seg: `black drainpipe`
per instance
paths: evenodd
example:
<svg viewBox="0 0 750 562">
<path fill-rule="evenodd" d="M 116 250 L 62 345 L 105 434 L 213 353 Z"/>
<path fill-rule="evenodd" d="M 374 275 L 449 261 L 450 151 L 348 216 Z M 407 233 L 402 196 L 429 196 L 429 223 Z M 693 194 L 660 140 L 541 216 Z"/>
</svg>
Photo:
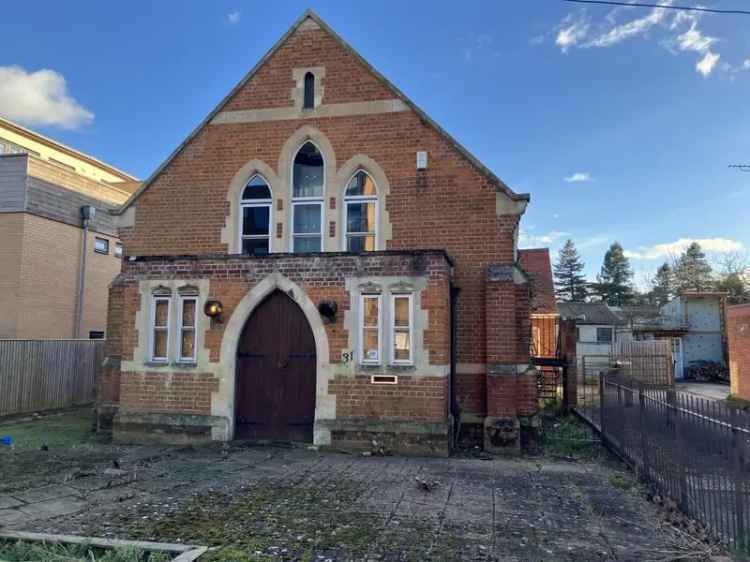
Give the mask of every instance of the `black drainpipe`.
<svg viewBox="0 0 750 562">
<path fill-rule="evenodd" d="M 461 424 L 460 416 L 461 412 L 456 395 L 455 385 L 457 357 L 457 301 L 461 288 L 451 285 L 450 290 L 450 321 L 451 331 L 450 354 L 449 390 L 450 396 L 450 411 L 453 418 L 453 431 L 452 433 L 453 441 L 452 445 L 454 449 L 458 441 Z"/>
</svg>

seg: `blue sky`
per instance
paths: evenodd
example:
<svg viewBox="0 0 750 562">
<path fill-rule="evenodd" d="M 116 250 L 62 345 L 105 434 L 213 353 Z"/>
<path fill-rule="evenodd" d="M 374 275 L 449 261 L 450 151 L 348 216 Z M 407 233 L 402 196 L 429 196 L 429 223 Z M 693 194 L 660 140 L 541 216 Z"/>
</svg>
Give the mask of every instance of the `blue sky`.
<svg viewBox="0 0 750 562">
<path fill-rule="evenodd" d="M 373 3 L 343 2 L 42 2 L 32 10 L 17 2 L 4 4 L 0 27 L 0 113 L 104 160 L 142 179 L 148 176 L 306 9 L 311 7 L 368 60 L 517 191 L 533 194 L 523 224 L 522 244 L 551 246 L 555 252 L 568 236 L 575 240 L 593 276 L 609 243 L 618 239 L 630 253 L 639 281 L 690 239 L 704 240 L 716 260 L 726 251 L 745 253 L 750 247 L 750 174 L 727 168 L 728 164 L 750 162 L 750 16 L 693 15 L 669 10 L 583 6 L 552 0 L 484 2 L 448 2 L 402 1 Z M 749 8 L 746 0 L 703 1 L 714 8 Z"/>
</svg>

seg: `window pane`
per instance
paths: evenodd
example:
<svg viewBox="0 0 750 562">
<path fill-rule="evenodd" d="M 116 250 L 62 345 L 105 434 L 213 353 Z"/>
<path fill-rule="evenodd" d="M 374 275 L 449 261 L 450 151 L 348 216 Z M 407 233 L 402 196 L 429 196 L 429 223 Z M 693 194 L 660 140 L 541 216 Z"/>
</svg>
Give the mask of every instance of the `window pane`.
<svg viewBox="0 0 750 562">
<path fill-rule="evenodd" d="M 166 358 L 167 354 L 167 330 L 154 330 L 153 358 Z"/>
<path fill-rule="evenodd" d="M 95 251 L 102 253 L 109 253 L 109 240 L 100 238 L 95 238 Z"/>
<path fill-rule="evenodd" d="M 402 327 L 409 327 L 410 314 L 409 305 L 409 297 L 394 297 L 394 320 L 395 326 Z"/>
<path fill-rule="evenodd" d="M 182 326 L 191 327 L 195 325 L 195 312 L 196 300 L 184 300 L 183 303 L 182 322 Z"/>
<path fill-rule="evenodd" d="M 257 256 L 268 255 L 269 251 L 268 250 L 269 244 L 267 236 L 266 238 L 242 239 L 242 253 Z"/>
<path fill-rule="evenodd" d="M 379 303 L 377 298 L 363 298 L 364 304 L 363 316 L 364 326 L 373 327 L 378 327 L 378 305 Z"/>
<path fill-rule="evenodd" d="M 167 326 L 168 316 L 168 301 L 164 300 L 160 300 L 155 302 L 155 326 L 162 327 Z"/>
<path fill-rule="evenodd" d="M 242 198 L 244 200 L 271 199 L 271 191 L 265 180 L 260 176 L 253 176 L 243 191 Z"/>
<path fill-rule="evenodd" d="M 410 361 L 410 339 L 408 331 L 396 331 L 394 335 L 394 359 L 398 361 Z"/>
<path fill-rule="evenodd" d="M 181 343 L 181 349 L 180 358 L 192 358 L 194 355 L 194 330 L 186 330 L 182 332 Z"/>
<path fill-rule="evenodd" d="M 260 207 L 243 207 L 243 222 L 242 235 L 269 235 L 269 226 L 270 206 L 262 206 Z"/>
<path fill-rule="evenodd" d="M 375 251 L 375 235 L 356 235 L 347 237 L 347 252 L 359 253 L 367 251 Z"/>
<path fill-rule="evenodd" d="M 294 160 L 293 173 L 293 197 L 321 197 L 323 194 L 323 172 L 324 168 L 322 156 L 318 150 L 313 144 L 308 142 L 299 150 Z"/>
<path fill-rule="evenodd" d="M 114 255 L 117 257 L 122 257 L 123 255 L 123 247 L 122 243 L 117 242 L 115 246 Z"/>
<path fill-rule="evenodd" d="M 363 332 L 363 360 L 368 361 L 375 361 L 379 360 L 378 353 L 378 332 L 376 328 L 372 329 L 367 328 Z"/>
<path fill-rule="evenodd" d="M 321 252 L 321 236 L 314 236 L 312 237 L 294 237 L 293 250 L 296 253 Z"/>
<path fill-rule="evenodd" d="M 294 234 L 318 234 L 321 230 L 321 212 L 322 206 L 317 203 L 294 205 Z"/>
<path fill-rule="evenodd" d="M 376 187 L 370 176 L 362 171 L 360 171 L 352 177 L 347 187 L 346 194 L 348 196 L 373 196 L 377 195 Z"/>
<path fill-rule="evenodd" d="M 375 212 L 376 206 L 374 202 L 347 203 L 347 233 L 374 233 L 375 229 Z"/>
</svg>

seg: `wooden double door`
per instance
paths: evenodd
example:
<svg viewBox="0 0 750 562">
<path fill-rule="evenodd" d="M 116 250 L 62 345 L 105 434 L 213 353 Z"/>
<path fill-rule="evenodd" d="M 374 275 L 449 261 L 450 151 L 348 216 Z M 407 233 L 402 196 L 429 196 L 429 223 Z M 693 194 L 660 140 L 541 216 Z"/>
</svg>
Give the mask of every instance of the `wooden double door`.
<svg viewBox="0 0 750 562">
<path fill-rule="evenodd" d="M 277 290 L 269 295 L 255 310 L 243 329 L 238 348 L 236 381 L 235 434 L 238 439 L 271 440 L 304 442 L 312 442 L 315 405 L 316 381 L 316 354 L 314 337 L 308 321 L 300 307 L 284 292 Z"/>
</svg>

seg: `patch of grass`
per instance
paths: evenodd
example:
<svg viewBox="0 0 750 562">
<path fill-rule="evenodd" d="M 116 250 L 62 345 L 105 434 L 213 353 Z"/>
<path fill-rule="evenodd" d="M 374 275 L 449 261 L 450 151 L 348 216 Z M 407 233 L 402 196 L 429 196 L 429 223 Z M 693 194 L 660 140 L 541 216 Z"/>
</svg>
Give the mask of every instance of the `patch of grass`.
<svg viewBox="0 0 750 562">
<path fill-rule="evenodd" d="M 743 399 L 730 394 L 726 399 L 727 404 L 743 410 L 750 410 L 750 400 Z"/>
<path fill-rule="evenodd" d="M 610 476 L 609 481 L 612 486 L 618 489 L 627 491 L 631 489 L 634 485 L 633 481 L 621 473 L 616 473 Z"/>
<path fill-rule="evenodd" d="M 576 417 L 570 415 L 545 421 L 542 437 L 542 441 L 546 453 L 555 456 L 579 459 L 596 457 L 600 452 L 600 444 L 595 438 L 590 428 Z"/>
<path fill-rule="evenodd" d="M 0 543 L 0 559 L 4 562 L 138 562 L 169 562 L 173 557 L 164 553 L 148 553 L 135 548 L 107 549 L 92 548 L 86 545 L 75 545 L 49 544 L 38 542 L 9 541 Z"/>
<path fill-rule="evenodd" d="M 74 446 L 92 443 L 96 440 L 96 435 L 92 429 L 92 409 L 88 407 L 79 410 L 36 418 L 14 421 L 0 422 L 0 437 L 9 436 L 13 441 L 12 447 L 19 450 L 38 449 L 44 445 L 50 448 L 68 448 Z M 0 445 L 0 452 L 9 447 Z"/>
</svg>

